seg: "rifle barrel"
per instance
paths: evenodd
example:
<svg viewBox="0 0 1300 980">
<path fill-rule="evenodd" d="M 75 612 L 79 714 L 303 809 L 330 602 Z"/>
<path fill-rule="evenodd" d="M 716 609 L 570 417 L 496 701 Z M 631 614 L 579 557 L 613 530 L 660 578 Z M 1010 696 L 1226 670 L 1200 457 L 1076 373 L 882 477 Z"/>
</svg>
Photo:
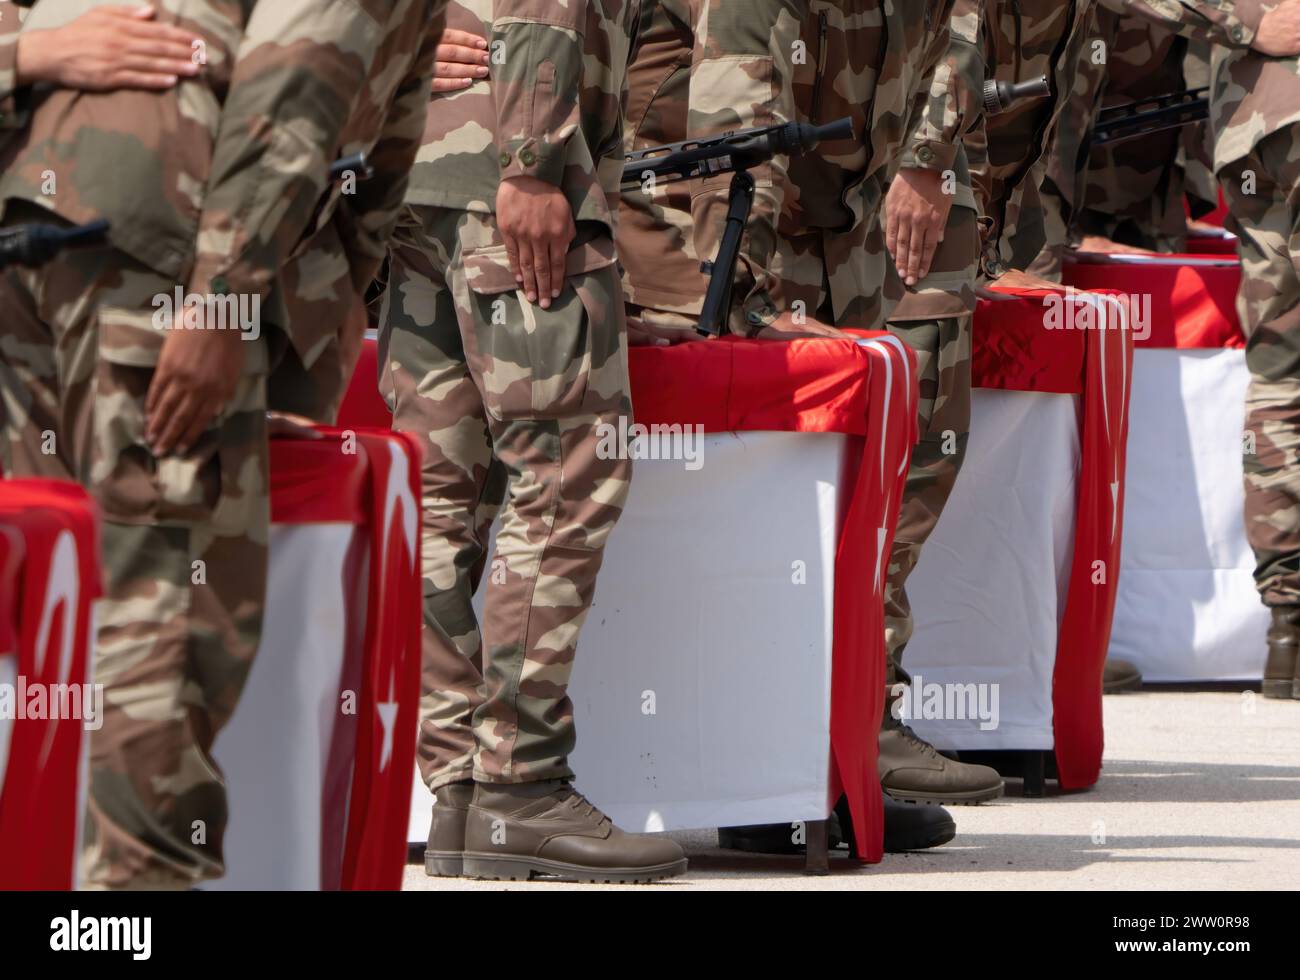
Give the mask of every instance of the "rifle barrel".
<svg viewBox="0 0 1300 980">
<path fill-rule="evenodd" d="M 27 224 L 0 231 L 0 268 L 15 264 L 33 268 L 46 264 L 65 250 L 99 245 L 106 241 L 110 226 L 106 220 L 98 220 L 89 224 L 67 228 L 49 224 Z"/>
<path fill-rule="evenodd" d="M 1209 99 L 1204 88 L 1109 108 L 1100 112 L 1093 128 L 1091 146 L 1111 145 L 1131 139 L 1168 130 L 1203 121 L 1209 118 Z"/>
<path fill-rule="evenodd" d="M 824 125 L 794 123 L 730 132 L 716 136 L 645 148 L 628 154 L 622 180 L 624 187 L 635 187 L 648 172 L 658 179 L 670 181 L 751 169 L 779 155 L 799 156 L 814 150 L 820 143 L 854 138 L 852 118 L 846 117 Z"/>
</svg>

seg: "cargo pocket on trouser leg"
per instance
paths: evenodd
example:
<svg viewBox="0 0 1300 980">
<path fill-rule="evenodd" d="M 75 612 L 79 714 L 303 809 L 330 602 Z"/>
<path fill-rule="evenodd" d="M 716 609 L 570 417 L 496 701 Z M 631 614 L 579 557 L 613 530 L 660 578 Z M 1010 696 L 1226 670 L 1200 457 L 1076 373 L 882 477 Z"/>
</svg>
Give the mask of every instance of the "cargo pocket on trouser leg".
<svg viewBox="0 0 1300 980">
<path fill-rule="evenodd" d="M 92 749 L 93 790 L 101 828 L 113 827 L 137 862 L 168 867 L 195 880 L 219 874 L 226 811 L 223 782 L 210 754 L 211 743 L 241 686 L 257 645 L 264 594 L 267 521 L 265 421 L 266 340 L 247 341 L 244 370 L 229 406 L 186 455 L 156 459 L 145 442 L 145 400 L 168 332 L 154 328 L 150 311 L 104 308 L 99 314 L 90 439 L 83 471 L 102 511 L 107 596 L 99 608 L 96 680 L 105 685 L 105 726 Z M 192 839 L 198 823 L 205 828 L 202 842 Z"/>
<path fill-rule="evenodd" d="M 154 328 L 152 312 L 105 308 L 98 316 L 98 347 L 88 479 L 106 519 L 120 523 L 174 526 L 215 523 L 219 531 L 228 531 L 243 523 L 243 518 L 233 511 L 226 498 L 242 495 L 241 487 L 249 483 L 240 443 L 265 435 L 265 385 L 268 359 L 265 339 L 247 342 L 244 370 L 228 406 L 185 456 L 154 457 L 145 440 L 145 402 L 167 331 Z M 265 467 L 260 475 L 265 494 Z"/>
<path fill-rule="evenodd" d="M 487 414 L 498 421 L 559 419 L 617 409 L 626 399 L 626 356 L 622 299 L 612 239 L 604 235 L 573 246 L 566 261 L 566 287 L 548 310 L 529 302 L 515 282 L 504 244 L 467 249 L 462 255 L 463 283 L 455 283 L 467 363 L 482 393 Z"/>
</svg>

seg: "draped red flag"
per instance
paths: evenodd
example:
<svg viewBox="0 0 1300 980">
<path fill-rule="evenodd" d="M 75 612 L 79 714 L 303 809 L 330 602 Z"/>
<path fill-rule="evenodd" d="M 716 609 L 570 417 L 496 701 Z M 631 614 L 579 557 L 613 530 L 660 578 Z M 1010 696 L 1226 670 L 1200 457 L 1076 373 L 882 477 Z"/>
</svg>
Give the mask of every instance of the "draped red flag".
<svg viewBox="0 0 1300 980">
<path fill-rule="evenodd" d="M 37 480 L 0 480 L 0 682 L 9 685 L 10 708 L 0 720 L 8 731 L 7 748 L 0 742 L 0 889 L 65 890 L 74 886 L 82 800 L 81 783 L 87 731 L 102 722 L 102 701 L 96 706 L 92 683 L 93 603 L 102 594 L 96 510 L 88 495 L 76 484 Z M 3 677 L 4 660 L 11 660 L 9 678 Z"/>
</svg>

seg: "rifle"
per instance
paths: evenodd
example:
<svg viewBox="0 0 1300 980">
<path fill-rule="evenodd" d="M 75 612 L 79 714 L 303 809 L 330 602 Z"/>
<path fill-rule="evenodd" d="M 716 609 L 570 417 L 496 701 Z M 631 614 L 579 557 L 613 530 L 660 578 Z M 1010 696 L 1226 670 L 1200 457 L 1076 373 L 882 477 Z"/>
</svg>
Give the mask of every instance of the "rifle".
<svg viewBox="0 0 1300 980">
<path fill-rule="evenodd" d="M 1110 145 L 1142 136 L 1177 128 L 1209 119 L 1208 88 L 1199 88 L 1112 107 L 1101 111 L 1094 124 L 1091 141 L 1093 147 Z"/>
<path fill-rule="evenodd" d="M 1051 96 L 1051 88 L 1047 74 L 1038 78 L 1019 83 L 1001 82 L 990 79 L 984 84 L 983 103 L 986 115 L 998 115 L 1010 108 L 1015 102 L 1029 98 L 1046 98 Z"/>
<path fill-rule="evenodd" d="M 696 331 L 706 337 L 718 337 L 731 305 L 734 275 L 741 241 L 752 207 L 756 183 L 748 171 L 771 160 L 776 155 L 800 156 L 814 150 L 821 142 L 850 139 L 855 135 L 851 119 L 847 117 L 823 126 L 795 122 L 730 132 L 717 136 L 651 147 L 628 154 L 621 183 L 625 189 L 637 188 L 647 179 L 672 182 L 733 172 L 723 236 L 714 260 L 701 266 L 711 277 Z"/>
<path fill-rule="evenodd" d="M 0 231 L 0 269 L 15 264 L 31 268 L 37 268 L 49 262 L 64 250 L 75 248 L 92 247 L 106 242 L 110 224 L 102 219 L 85 225 L 68 228 L 45 224 L 27 224 Z"/>
</svg>

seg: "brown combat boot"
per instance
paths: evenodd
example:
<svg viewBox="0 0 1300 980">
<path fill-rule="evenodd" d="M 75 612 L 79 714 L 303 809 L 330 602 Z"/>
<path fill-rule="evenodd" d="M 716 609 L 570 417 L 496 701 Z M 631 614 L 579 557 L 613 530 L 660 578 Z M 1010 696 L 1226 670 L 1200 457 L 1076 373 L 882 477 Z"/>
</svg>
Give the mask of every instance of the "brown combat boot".
<svg viewBox="0 0 1300 980">
<path fill-rule="evenodd" d="M 473 797 L 474 785 L 470 780 L 443 786 L 435 792 L 435 800 L 425 854 L 425 868 L 427 876 L 459 877 L 463 872 L 463 856 L 468 809 Z"/>
<path fill-rule="evenodd" d="M 570 881 L 612 883 L 645 883 L 685 873 L 688 862 L 680 846 L 669 838 L 628 834 L 613 825 L 612 821 L 562 779 L 518 784 L 477 784 L 468 812 L 464 861 L 464 875 L 495 880 L 527 880 L 534 876 Z"/>
<path fill-rule="evenodd" d="M 960 805 L 981 803 L 1002 797 L 1004 790 L 1003 778 L 991 767 L 962 763 L 946 758 L 908 726 L 895 722 L 882 728 L 879 738 L 878 770 L 882 789 L 896 801 L 910 803 Z"/>
<path fill-rule="evenodd" d="M 1297 605 L 1272 606 L 1270 627 L 1267 636 L 1267 656 L 1262 685 L 1262 692 L 1265 697 L 1283 699 L 1300 698 L 1300 609 Z"/>
</svg>

